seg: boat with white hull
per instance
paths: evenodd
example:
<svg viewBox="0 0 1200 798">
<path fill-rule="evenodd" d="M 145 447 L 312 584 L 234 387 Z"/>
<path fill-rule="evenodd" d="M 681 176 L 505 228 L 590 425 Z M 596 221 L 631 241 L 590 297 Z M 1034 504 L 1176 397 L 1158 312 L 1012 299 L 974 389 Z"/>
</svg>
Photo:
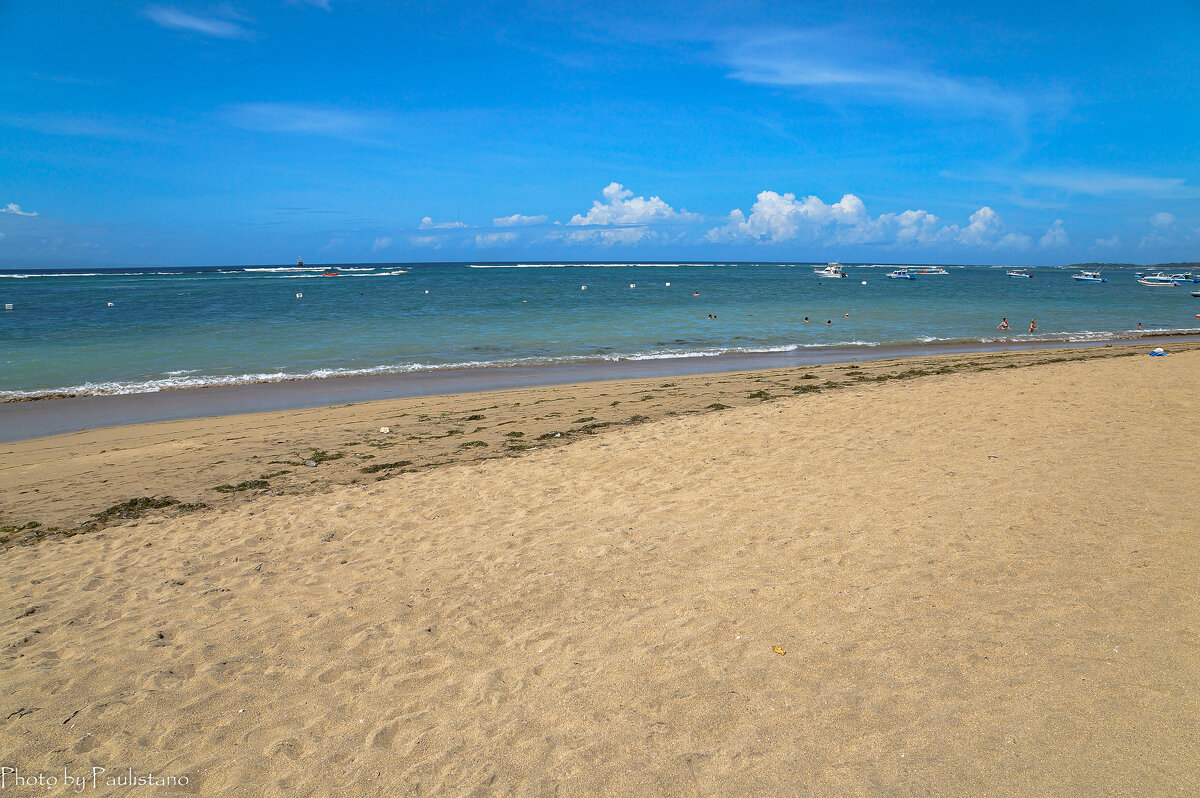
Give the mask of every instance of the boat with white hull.
<svg viewBox="0 0 1200 798">
<path fill-rule="evenodd" d="M 841 264 L 836 262 L 832 262 L 821 268 L 814 268 L 814 275 L 824 278 L 835 279 L 847 277 Z"/>
</svg>

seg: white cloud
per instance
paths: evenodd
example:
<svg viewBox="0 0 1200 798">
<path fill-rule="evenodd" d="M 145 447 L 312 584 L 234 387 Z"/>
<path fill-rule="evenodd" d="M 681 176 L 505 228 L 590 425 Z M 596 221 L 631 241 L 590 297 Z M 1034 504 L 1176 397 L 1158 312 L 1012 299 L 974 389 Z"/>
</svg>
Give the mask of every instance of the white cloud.
<svg viewBox="0 0 1200 798">
<path fill-rule="evenodd" d="M 1105 172 L 1026 172 L 1014 176 L 1017 182 L 1038 187 L 1056 189 L 1071 193 L 1097 196 L 1110 195 L 1139 195 L 1165 199 L 1200 197 L 1200 189 L 1186 185 L 1185 179 L 1127 175 Z M 997 176 L 998 182 L 1008 182 L 1003 176 Z"/>
<path fill-rule="evenodd" d="M 475 241 L 477 246 L 486 247 L 498 246 L 512 242 L 518 238 L 518 234 L 511 232 L 505 232 L 503 233 L 490 233 L 475 235 Z"/>
<path fill-rule="evenodd" d="M 146 7 L 143 12 L 145 16 L 164 28 L 189 31 L 220 38 L 235 39 L 250 39 L 254 37 L 254 33 L 236 22 L 237 16 L 227 11 L 222 17 L 200 16 L 165 6 L 152 5 Z"/>
<path fill-rule="evenodd" d="M 0 209 L 0 213 L 11 213 L 16 215 L 30 217 L 36 216 L 40 215 L 36 212 L 23 211 L 20 206 L 14 203 L 9 203 L 4 207 Z"/>
<path fill-rule="evenodd" d="M 725 226 L 710 230 L 706 236 L 709 241 L 727 241 L 746 238 L 773 243 L 794 239 L 803 232 L 814 238 L 820 229 L 835 225 L 856 226 L 869 220 L 864 204 L 856 195 L 847 194 L 837 203 L 827 204 L 813 194 L 799 201 L 793 193 L 780 194 L 769 190 L 759 193 L 748 217 L 739 209 L 732 211 Z"/>
<path fill-rule="evenodd" d="M 1069 238 L 1064 226 L 1063 220 L 1057 219 L 1040 239 L 1038 245 L 1041 248 L 1063 247 L 1069 245 Z"/>
<path fill-rule="evenodd" d="M 493 219 L 493 225 L 499 227 L 524 226 L 542 224 L 546 222 L 548 218 L 546 215 L 537 215 L 529 216 L 518 214 L 514 214 L 504 217 L 498 217 Z"/>
<path fill-rule="evenodd" d="M 613 182 L 602 190 L 603 201 L 596 200 L 586 214 L 576 214 L 566 223 L 568 227 L 583 228 L 550 233 L 546 238 L 550 240 L 562 240 L 568 243 L 597 243 L 602 245 L 631 244 L 642 240 L 678 238 L 683 234 L 679 231 L 673 236 L 663 229 L 687 224 L 699 220 L 700 216 L 682 209 L 677 210 L 657 196 L 636 196 L 621 184 Z"/>
<path fill-rule="evenodd" d="M 1150 217 L 1150 222 L 1152 226 L 1159 229 L 1163 229 L 1172 226 L 1177 218 L 1172 214 L 1165 212 L 1159 212 Z"/>
<path fill-rule="evenodd" d="M 373 252 L 382 250 L 391 247 L 393 243 L 393 239 L 390 237 L 379 237 L 374 240 L 372 247 Z"/>
<path fill-rule="evenodd" d="M 750 240 L 766 243 L 779 243 L 798 239 L 812 243 L 839 244 L 925 245 L 940 243 L 980 248 L 1027 248 L 1032 240 L 1024 234 L 1006 232 L 998 214 L 987 205 L 972 214 L 967 226 L 943 225 L 937 216 L 923 210 L 908 210 L 898 213 L 886 213 L 872 219 L 860 197 L 847 193 L 837 203 L 828 204 L 815 195 L 799 199 L 793 194 L 764 191 L 759 193 L 748 217 L 741 209 L 732 210 L 724 226 L 709 230 L 705 237 L 710 242 Z"/>
<path fill-rule="evenodd" d="M 1101 247 L 1108 248 L 1117 247 L 1120 243 L 1120 238 L 1116 234 L 1107 239 L 1103 239 L 1097 238 L 1095 241 L 1095 245 Z"/>
<path fill-rule="evenodd" d="M 446 229 L 465 228 L 468 226 L 465 223 L 456 221 L 452 222 L 447 222 L 435 223 L 431 217 L 427 216 L 422 218 L 419 228 L 423 230 L 432 229 Z"/>
<path fill-rule="evenodd" d="M 413 236 L 409 237 L 409 243 L 414 246 L 422 247 L 439 248 L 442 246 L 442 238 L 438 236 L 431 236 Z"/>
</svg>

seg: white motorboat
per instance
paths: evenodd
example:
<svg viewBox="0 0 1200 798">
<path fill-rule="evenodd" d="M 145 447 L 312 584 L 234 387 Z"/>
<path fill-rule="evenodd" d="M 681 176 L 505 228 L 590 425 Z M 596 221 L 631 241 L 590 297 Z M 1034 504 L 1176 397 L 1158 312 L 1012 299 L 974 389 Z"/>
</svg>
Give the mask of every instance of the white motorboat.
<svg viewBox="0 0 1200 798">
<path fill-rule="evenodd" d="M 1200 282 L 1200 275 L 1196 275 L 1190 271 L 1186 273 L 1172 274 L 1171 279 L 1177 282 L 1189 282 L 1193 283 Z"/>
<path fill-rule="evenodd" d="M 1073 279 L 1077 281 L 1088 282 L 1094 282 L 1103 283 L 1108 282 L 1106 278 L 1101 277 L 1099 271 L 1090 271 L 1082 270 L 1079 274 L 1073 275 Z"/>
<path fill-rule="evenodd" d="M 1022 268 L 1018 268 L 1006 272 L 1007 277 L 1026 279 L 1031 279 L 1035 276 L 1028 273 L 1026 269 Z"/>
<path fill-rule="evenodd" d="M 915 275 L 909 273 L 908 268 L 898 268 L 888 274 L 887 277 L 893 279 L 915 279 Z"/>
<path fill-rule="evenodd" d="M 938 266 L 932 266 L 928 267 L 922 267 L 917 270 L 917 274 L 924 276 L 929 275 L 948 275 L 949 273 L 945 268 Z"/>
<path fill-rule="evenodd" d="M 836 262 L 832 262 L 821 268 L 814 268 L 814 274 L 820 277 L 833 279 L 846 277 L 842 266 Z"/>
<path fill-rule="evenodd" d="M 1178 284 L 1173 278 L 1160 271 L 1154 274 L 1142 276 L 1137 279 L 1137 283 L 1147 286 L 1155 287 L 1172 286 L 1177 286 Z"/>
</svg>

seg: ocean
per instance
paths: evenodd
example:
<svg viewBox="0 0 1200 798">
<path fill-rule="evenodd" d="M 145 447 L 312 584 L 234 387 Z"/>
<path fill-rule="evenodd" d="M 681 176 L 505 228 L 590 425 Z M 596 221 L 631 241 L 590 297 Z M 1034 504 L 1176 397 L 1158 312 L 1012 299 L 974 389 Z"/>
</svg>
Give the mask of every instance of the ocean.
<svg viewBox="0 0 1200 798">
<path fill-rule="evenodd" d="M 328 267 L 226 267 L 222 268 L 0 271 L 0 313 L 0 401 L 62 394 L 93 395 L 154 392 L 166 389 L 356 375 L 602 361 L 711 357 L 730 354 L 882 347 L 894 344 L 1097 341 L 1135 337 L 1140 322 L 1144 331 L 1198 331 L 1200 302 L 1188 293 L 1200 284 L 1155 289 L 1137 284 L 1132 269 L 1109 269 L 1106 284 L 1077 283 L 1065 268 L 1031 268 L 1034 279 L 1012 279 L 999 267 L 946 266 L 947 274 L 895 280 L 885 277 L 892 267 L 847 266 L 845 280 L 821 279 L 810 264 L 478 264 L 341 264 L 336 277 L 321 276 Z M 1010 332 L 995 329 L 1004 316 L 1010 320 Z M 1025 333 L 1034 317 L 1039 329 Z"/>
</svg>

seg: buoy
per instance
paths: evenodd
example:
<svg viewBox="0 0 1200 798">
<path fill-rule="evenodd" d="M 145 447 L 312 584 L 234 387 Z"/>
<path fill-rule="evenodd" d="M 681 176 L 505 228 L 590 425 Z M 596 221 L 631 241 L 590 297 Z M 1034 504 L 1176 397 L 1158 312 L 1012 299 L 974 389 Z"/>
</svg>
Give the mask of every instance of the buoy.
<svg viewBox="0 0 1200 798">
<path fill-rule="evenodd" d="M 669 287 L 671 284 L 670 282 L 666 282 L 665 285 L 665 286 Z"/>
<path fill-rule="evenodd" d="M 295 297 L 298 298 L 298 299 L 303 297 L 303 293 L 299 292 L 295 294 Z"/>
<path fill-rule="evenodd" d="M 587 286 L 585 285 L 581 285 L 580 290 L 587 290 Z"/>
<path fill-rule="evenodd" d="M 865 280 L 860 283 L 863 285 L 867 285 L 867 280 L 866 282 Z"/>
<path fill-rule="evenodd" d="M 12 311 L 14 306 L 10 303 L 6 303 L 4 307 L 5 311 Z"/>
<path fill-rule="evenodd" d="M 694 291 L 693 296 L 700 296 L 700 294 L 699 292 L 695 292 Z"/>
<path fill-rule="evenodd" d="M 115 304 L 112 302 L 107 302 L 107 307 L 115 307 Z"/>
<path fill-rule="evenodd" d="M 634 283 L 630 283 L 629 286 L 631 289 L 636 288 L 636 284 Z"/>
<path fill-rule="evenodd" d="M 426 294 L 430 293 L 428 292 L 430 291 L 426 289 L 424 292 Z"/>
</svg>

